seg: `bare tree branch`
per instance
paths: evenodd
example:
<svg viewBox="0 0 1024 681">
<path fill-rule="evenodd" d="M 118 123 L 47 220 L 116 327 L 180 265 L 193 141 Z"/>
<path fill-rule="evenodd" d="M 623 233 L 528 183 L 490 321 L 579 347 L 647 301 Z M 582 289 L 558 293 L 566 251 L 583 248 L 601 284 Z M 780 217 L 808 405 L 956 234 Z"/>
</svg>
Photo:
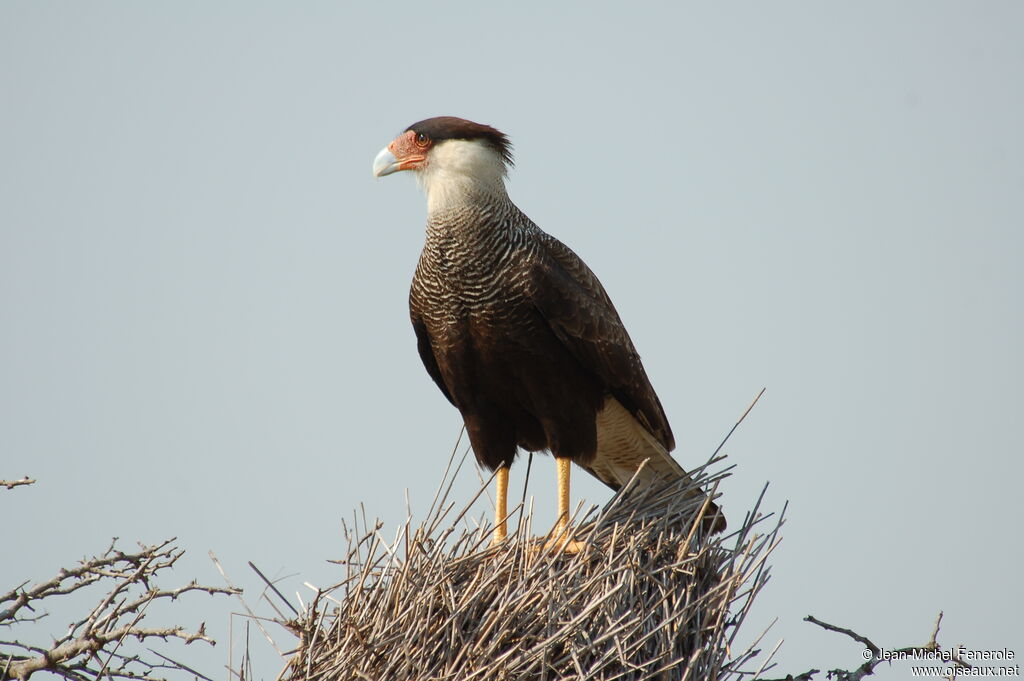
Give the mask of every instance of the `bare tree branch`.
<svg viewBox="0 0 1024 681">
<path fill-rule="evenodd" d="M 151 650 L 163 662 L 146 660 L 139 654 L 122 654 L 121 649 L 128 641 L 164 640 L 178 639 L 185 644 L 201 641 L 214 645 L 215 641 L 207 635 L 203 623 L 195 631 L 181 626 L 147 627 L 140 624 L 148 607 L 158 600 L 174 600 L 187 593 L 200 592 L 212 595 L 235 594 L 238 589 L 200 585 L 194 581 L 176 588 L 164 589 L 156 586 L 155 579 L 160 572 L 171 568 L 185 552 L 173 545 L 174 539 L 150 546 L 141 545 L 137 552 L 125 553 L 115 547 L 116 538 L 101 555 L 83 560 L 71 569 L 62 568 L 53 578 L 26 588 L 27 582 L 0 596 L 0 626 L 22 630 L 26 624 L 38 621 L 45 614 L 36 614 L 46 600 L 76 592 L 101 582 L 110 585 L 106 595 L 82 618 L 72 623 L 66 634 L 53 639 L 48 647 L 11 640 L 0 640 L 0 681 L 15 679 L 24 681 L 36 672 L 46 670 L 73 681 L 97 681 L 102 677 L 151 681 L 162 679 L 156 672 L 167 669 L 182 670 L 198 676 L 202 675 L 164 655 Z"/>
<path fill-rule="evenodd" d="M 4 487 L 7 489 L 13 489 L 14 487 L 23 486 L 34 484 L 37 481 L 26 476 L 17 480 L 0 480 L 0 487 Z"/>
<path fill-rule="evenodd" d="M 865 653 L 871 656 L 854 670 L 833 669 L 827 672 L 827 678 L 842 681 L 859 681 L 873 674 L 876 667 L 883 662 L 889 662 L 900 659 L 920 659 L 935 660 L 934 654 L 942 651 L 936 639 L 940 629 L 943 613 L 939 612 L 934 625 L 930 640 L 922 646 L 911 646 L 895 649 L 884 650 L 866 637 L 849 629 L 830 624 L 809 615 L 803 619 L 826 630 L 842 634 L 860 643 L 865 646 Z M 789 675 L 782 679 L 770 680 L 760 678 L 756 681 L 811 681 L 814 675 L 821 672 L 816 669 L 812 669 L 798 675 Z M 957 669 L 972 667 L 957 656 L 954 650 L 947 657 Z"/>
</svg>

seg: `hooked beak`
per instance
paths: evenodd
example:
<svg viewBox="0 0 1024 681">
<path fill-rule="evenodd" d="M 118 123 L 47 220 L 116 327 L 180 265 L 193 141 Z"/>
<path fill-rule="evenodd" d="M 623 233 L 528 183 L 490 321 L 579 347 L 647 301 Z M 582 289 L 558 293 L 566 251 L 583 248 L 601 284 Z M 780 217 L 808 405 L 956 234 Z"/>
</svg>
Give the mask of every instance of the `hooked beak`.
<svg viewBox="0 0 1024 681">
<path fill-rule="evenodd" d="M 382 177 L 402 170 L 401 164 L 391 151 L 389 147 L 385 147 L 376 156 L 373 163 L 373 174 L 377 177 Z"/>
<path fill-rule="evenodd" d="M 416 143 L 416 133 L 410 130 L 400 135 L 385 148 L 380 151 L 374 159 L 373 170 L 375 176 L 380 177 L 404 170 L 421 170 L 427 162 L 427 149 Z"/>
</svg>

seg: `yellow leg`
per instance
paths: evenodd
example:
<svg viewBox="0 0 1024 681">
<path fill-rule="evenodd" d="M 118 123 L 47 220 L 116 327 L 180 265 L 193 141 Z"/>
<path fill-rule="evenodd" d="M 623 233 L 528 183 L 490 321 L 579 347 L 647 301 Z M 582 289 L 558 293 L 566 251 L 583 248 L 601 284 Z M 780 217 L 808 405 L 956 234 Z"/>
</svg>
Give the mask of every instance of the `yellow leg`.
<svg viewBox="0 0 1024 681">
<path fill-rule="evenodd" d="M 505 541 L 507 537 L 507 526 L 506 522 L 507 510 L 507 498 L 509 478 L 509 467 L 503 466 L 496 471 L 496 500 L 495 523 L 495 530 L 492 542 L 494 544 Z"/>
<path fill-rule="evenodd" d="M 570 484 L 571 460 L 566 457 L 556 457 L 557 481 L 558 507 L 558 516 L 556 526 L 556 537 L 564 534 L 568 526 L 570 498 Z"/>
<path fill-rule="evenodd" d="M 556 542 L 565 553 L 577 553 L 583 550 L 585 545 L 574 540 L 569 540 L 570 494 L 570 483 L 571 459 L 564 457 L 556 457 L 558 506 L 558 517 L 550 542 Z"/>
</svg>

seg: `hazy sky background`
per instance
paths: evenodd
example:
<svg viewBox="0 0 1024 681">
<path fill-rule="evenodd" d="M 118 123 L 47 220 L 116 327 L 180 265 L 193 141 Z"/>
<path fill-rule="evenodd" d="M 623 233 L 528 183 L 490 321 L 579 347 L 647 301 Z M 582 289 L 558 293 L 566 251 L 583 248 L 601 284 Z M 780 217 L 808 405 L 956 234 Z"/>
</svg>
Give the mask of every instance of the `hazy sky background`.
<svg viewBox="0 0 1024 681">
<path fill-rule="evenodd" d="M 684 465 L 704 461 L 762 385 L 768 392 L 726 448 L 736 473 L 724 484 L 724 510 L 736 523 L 768 480 L 768 508 L 791 505 L 770 581 L 746 626 L 748 638 L 778 617 L 767 646 L 784 637 L 778 674 L 858 665 L 860 646 L 801 621 L 807 613 L 854 629 L 889 647 L 923 643 L 940 608 L 946 613 L 940 642 L 1024 652 L 1021 524 L 1024 239 L 1024 4 L 1017 2 L 913 2 L 574 4 L 272 3 L 1 2 L 0 10 L 0 478 L 36 477 L 34 487 L 0 493 L 0 591 L 101 550 L 112 536 L 154 542 L 174 535 L 189 552 L 174 578 L 221 583 L 205 552 L 215 550 L 234 579 L 258 593 L 247 559 L 284 580 L 286 594 L 340 579 L 341 520 L 362 502 L 390 534 L 405 517 L 405 489 L 419 514 L 427 509 L 461 421 L 421 367 L 406 310 L 407 290 L 423 239 L 425 201 L 410 176 L 372 178 L 374 154 L 414 120 L 448 113 L 495 125 L 512 136 L 517 156 L 509 194 L 540 226 L 572 246 L 600 276 L 629 328 L 671 421 Z M 225 639 L 230 602 L 196 598 L 180 605 L 174 618 Z M 554 520 L 554 464 L 542 456 L 531 480 L 540 525 Z M 220 680 L 227 647 L 179 653 Z M 610 492 L 577 474 L 573 499 L 603 504 Z M 261 678 L 275 678 L 277 657 L 257 651 Z M 467 470 L 455 494 L 468 498 L 478 479 Z"/>
</svg>

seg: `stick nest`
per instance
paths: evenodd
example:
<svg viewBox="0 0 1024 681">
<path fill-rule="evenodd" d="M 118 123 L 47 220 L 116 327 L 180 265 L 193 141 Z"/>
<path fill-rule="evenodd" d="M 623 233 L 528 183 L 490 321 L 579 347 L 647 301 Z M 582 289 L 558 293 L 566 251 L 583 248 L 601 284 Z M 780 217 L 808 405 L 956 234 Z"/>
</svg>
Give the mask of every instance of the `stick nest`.
<svg viewBox="0 0 1024 681">
<path fill-rule="evenodd" d="M 422 525 L 407 521 L 392 543 L 381 537 L 379 523 L 370 526 L 364 520 L 348 531 L 347 579 L 318 595 L 302 617 L 288 625 L 300 638 L 299 648 L 282 675 L 288 681 L 565 679 L 731 679 L 750 673 L 740 671 L 758 652 L 750 648 L 735 654 L 731 647 L 745 615 L 768 576 L 765 560 L 776 543 L 781 517 L 764 533 L 757 532 L 766 519 L 759 511 L 761 499 L 730 534 L 709 537 L 699 528 L 705 489 L 714 488 L 726 472 L 708 475 L 705 468 L 663 489 L 623 489 L 602 509 L 593 509 L 573 525 L 574 538 L 587 546 L 575 555 L 561 550 L 556 543 L 533 537 L 532 514 L 520 507 L 511 514 L 518 527 L 503 544 L 491 546 L 492 528 L 484 521 L 473 527 L 464 521 L 473 503 L 455 516 L 444 485 Z"/>
</svg>

